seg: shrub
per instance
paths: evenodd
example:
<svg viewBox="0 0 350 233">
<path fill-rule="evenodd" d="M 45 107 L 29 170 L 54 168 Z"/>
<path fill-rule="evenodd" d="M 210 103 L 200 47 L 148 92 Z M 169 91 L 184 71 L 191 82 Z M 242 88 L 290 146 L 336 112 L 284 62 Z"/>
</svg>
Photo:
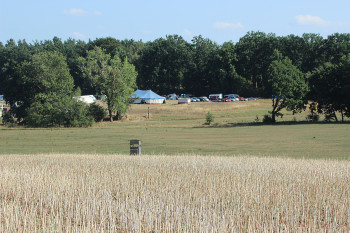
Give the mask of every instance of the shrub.
<svg viewBox="0 0 350 233">
<path fill-rule="evenodd" d="M 94 121 L 97 122 L 101 122 L 107 115 L 107 114 L 104 108 L 101 106 L 94 103 L 90 105 L 88 109 L 88 114 L 93 117 Z"/>
<path fill-rule="evenodd" d="M 4 111 L 3 114 L 2 119 L 2 123 L 7 126 L 10 126 L 11 127 L 15 125 L 15 120 L 12 115 L 11 115 L 9 111 Z"/>
<path fill-rule="evenodd" d="M 263 123 L 273 123 L 272 116 L 268 114 L 265 114 L 263 118 Z"/>
<path fill-rule="evenodd" d="M 204 124 L 210 125 L 214 120 L 214 118 L 213 113 L 212 115 L 209 111 L 206 115 L 206 123 Z"/>
<path fill-rule="evenodd" d="M 318 122 L 320 117 L 318 114 L 310 113 L 312 114 L 308 114 L 306 117 L 306 120 L 313 122 Z"/>
<path fill-rule="evenodd" d="M 326 122 L 330 122 L 336 120 L 337 119 L 335 113 L 331 112 L 332 113 L 325 113 L 325 120 Z"/>
<path fill-rule="evenodd" d="M 72 105 L 69 108 L 65 115 L 65 126 L 68 127 L 88 127 L 92 125 L 94 121 L 93 117 L 89 114 L 89 108 L 85 103 L 78 101 L 74 101 Z"/>
</svg>

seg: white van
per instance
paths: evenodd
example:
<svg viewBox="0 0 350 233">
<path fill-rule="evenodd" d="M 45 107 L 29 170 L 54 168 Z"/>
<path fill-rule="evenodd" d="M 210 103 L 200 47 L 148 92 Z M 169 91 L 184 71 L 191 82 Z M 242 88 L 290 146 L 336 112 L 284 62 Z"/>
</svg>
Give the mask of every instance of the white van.
<svg viewBox="0 0 350 233">
<path fill-rule="evenodd" d="M 209 96 L 209 100 L 214 101 L 221 101 L 222 99 L 222 94 L 210 94 Z"/>
</svg>

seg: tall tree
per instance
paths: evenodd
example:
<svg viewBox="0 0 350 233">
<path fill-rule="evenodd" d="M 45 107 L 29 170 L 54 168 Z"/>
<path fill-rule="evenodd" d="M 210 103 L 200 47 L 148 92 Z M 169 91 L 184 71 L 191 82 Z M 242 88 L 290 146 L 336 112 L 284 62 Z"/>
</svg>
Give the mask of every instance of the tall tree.
<svg viewBox="0 0 350 233">
<path fill-rule="evenodd" d="M 237 62 L 237 58 L 234 44 L 231 42 L 226 42 L 217 49 L 219 50 L 214 50 L 212 55 L 208 62 L 207 66 L 209 66 L 208 75 L 212 78 L 208 80 L 209 82 L 209 88 L 210 93 L 237 93 L 242 91 L 242 87 L 246 86 L 246 80 L 241 76 L 237 74 L 236 69 L 234 64 Z"/>
<path fill-rule="evenodd" d="M 294 66 L 289 58 L 283 58 L 282 54 L 279 51 L 275 50 L 274 54 L 275 60 L 273 60 L 268 69 L 268 81 L 271 86 L 272 102 L 272 122 L 276 122 L 276 116 L 284 116 L 280 111 L 285 108 L 288 110 L 293 111 L 293 113 L 299 112 L 306 109 L 308 88 L 305 81 L 305 77 L 303 73 L 298 69 Z"/>
<path fill-rule="evenodd" d="M 25 124 L 36 127 L 59 126 L 63 125 L 68 126 L 74 125 L 75 126 L 91 125 L 92 121 L 92 117 L 81 125 L 79 125 L 77 117 L 87 118 L 87 110 L 83 115 L 75 114 L 80 109 L 85 109 L 84 106 L 74 104 L 72 93 L 74 85 L 72 76 L 70 75 L 67 63 L 65 58 L 61 53 L 54 51 L 45 51 L 33 55 L 31 60 L 22 63 L 19 70 L 21 80 L 26 87 L 25 98 L 21 102 L 23 103 L 18 106 L 21 108 L 25 108 Z M 74 114 L 76 117 L 71 118 Z"/>
<path fill-rule="evenodd" d="M 236 50 L 238 61 L 236 64 L 237 73 L 251 82 L 252 88 L 251 92 L 255 92 L 255 95 L 267 95 L 265 94 L 271 91 L 265 89 L 269 88 L 267 75 L 267 70 L 271 62 L 270 58 L 277 47 L 277 40 L 276 35 L 271 33 L 269 34 L 257 31 L 259 32 L 249 32 L 236 43 Z"/>
<path fill-rule="evenodd" d="M 324 52 L 324 39 L 318 34 L 309 33 L 305 33 L 302 35 L 303 43 L 303 50 L 301 55 L 302 59 L 302 62 L 300 70 L 305 73 L 310 72 L 324 63 L 326 58 Z"/>
<path fill-rule="evenodd" d="M 186 79 L 185 82 L 187 92 L 197 95 L 206 95 L 214 90 L 214 86 L 211 85 L 216 82 L 218 74 L 214 73 L 215 60 L 217 60 L 220 46 L 216 43 L 207 38 L 203 38 L 202 36 L 196 36 L 192 39 L 191 50 L 191 60 L 189 61 L 190 67 L 189 74 Z"/>
<path fill-rule="evenodd" d="M 350 33 L 336 33 L 331 35 L 330 35 L 326 38 L 324 43 L 323 46 L 324 52 L 328 62 L 330 62 L 334 64 L 339 64 L 343 56 L 349 55 L 350 51 Z"/>
<path fill-rule="evenodd" d="M 175 35 L 168 35 L 166 39 L 162 38 L 158 39 L 153 42 L 148 42 L 140 52 L 140 56 L 137 63 L 137 70 L 139 74 L 138 81 L 140 88 L 145 89 L 151 89 L 159 93 L 166 94 L 173 92 L 181 92 L 184 88 L 184 80 L 188 72 L 188 65 L 190 58 L 190 52 L 189 45 L 182 37 Z"/>
<path fill-rule="evenodd" d="M 106 99 L 110 120 L 113 121 L 113 113 L 116 113 L 117 119 L 121 119 L 124 113 L 125 114 L 130 103 L 130 97 L 136 87 L 136 81 L 137 73 L 134 66 L 127 62 L 127 58 L 123 63 L 119 57 L 111 57 L 110 54 L 105 53 L 100 47 L 96 47 L 87 53 L 87 59 L 81 58 L 82 63 L 81 67 L 85 75 L 91 82 L 93 86 L 95 86 L 99 94 L 106 95 Z"/>
<path fill-rule="evenodd" d="M 19 68 L 24 61 L 29 61 L 35 52 L 35 48 L 27 44 L 25 40 L 16 42 L 12 39 L 7 42 L 5 46 L 0 52 L 0 83 L 3 89 L 2 92 L 5 96 L 6 101 L 12 106 L 15 106 L 15 102 L 22 101 L 26 98 L 26 93 L 29 91 L 30 87 L 25 85 L 22 81 L 21 77 L 18 71 Z M 16 115 L 20 119 L 24 117 L 25 113 L 23 108 L 11 108 L 11 114 Z"/>
<path fill-rule="evenodd" d="M 317 104 L 317 109 L 319 113 L 324 113 L 328 119 L 334 118 L 337 122 L 338 120 L 336 112 L 339 112 L 343 122 L 345 116 L 350 117 L 350 54 L 347 55 L 343 57 L 338 64 L 327 63 L 317 69 L 311 74 L 310 79 L 311 97 Z"/>
</svg>

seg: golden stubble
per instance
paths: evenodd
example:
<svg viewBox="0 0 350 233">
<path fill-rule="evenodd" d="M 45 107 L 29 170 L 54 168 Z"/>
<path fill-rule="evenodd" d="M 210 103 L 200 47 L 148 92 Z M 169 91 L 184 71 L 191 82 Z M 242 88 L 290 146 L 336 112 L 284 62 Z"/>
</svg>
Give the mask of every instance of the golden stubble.
<svg viewBox="0 0 350 233">
<path fill-rule="evenodd" d="M 190 155 L 168 156 L 163 155 L 155 156 L 44 154 L 46 155 L 0 155 L 0 232 L 350 232 L 350 161 L 304 160 L 246 156 L 225 157 Z"/>
</svg>

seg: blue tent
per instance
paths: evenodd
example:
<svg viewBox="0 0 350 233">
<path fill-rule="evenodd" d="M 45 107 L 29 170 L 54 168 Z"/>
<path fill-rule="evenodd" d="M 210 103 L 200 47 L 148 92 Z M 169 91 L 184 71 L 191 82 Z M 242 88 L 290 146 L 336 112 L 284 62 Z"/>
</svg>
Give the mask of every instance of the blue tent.
<svg viewBox="0 0 350 233">
<path fill-rule="evenodd" d="M 132 95 L 133 96 L 131 97 L 135 99 L 134 103 L 138 103 L 155 104 L 161 104 L 164 102 L 165 98 L 157 94 L 151 90 L 141 90 L 137 89 Z"/>
</svg>

